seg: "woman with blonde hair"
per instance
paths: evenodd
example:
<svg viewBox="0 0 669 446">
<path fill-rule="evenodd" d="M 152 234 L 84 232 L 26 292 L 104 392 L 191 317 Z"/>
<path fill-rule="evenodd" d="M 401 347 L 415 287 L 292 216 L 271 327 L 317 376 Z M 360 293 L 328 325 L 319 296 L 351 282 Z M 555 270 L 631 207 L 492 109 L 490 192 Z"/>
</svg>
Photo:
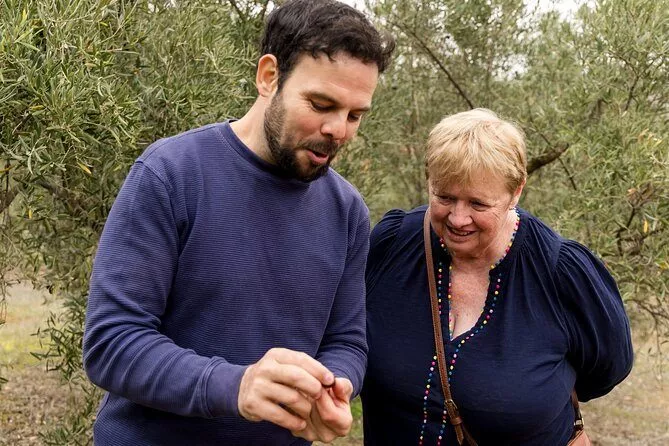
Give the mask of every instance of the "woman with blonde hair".
<svg viewBox="0 0 669 446">
<path fill-rule="evenodd" d="M 362 394 L 365 444 L 453 445 L 464 439 L 483 445 L 567 445 L 574 435 L 577 407 L 570 398 L 574 391 L 582 402 L 605 395 L 630 373 L 633 355 L 628 320 L 616 284 L 602 262 L 581 244 L 562 237 L 518 205 L 527 176 L 524 135 L 515 125 L 482 108 L 445 117 L 431 132 L 427 143 L 426 166 L 429 204 L 410 211 L 392 210 L 373 228 L 367 272 L 368 367 Z"/>
</svg>

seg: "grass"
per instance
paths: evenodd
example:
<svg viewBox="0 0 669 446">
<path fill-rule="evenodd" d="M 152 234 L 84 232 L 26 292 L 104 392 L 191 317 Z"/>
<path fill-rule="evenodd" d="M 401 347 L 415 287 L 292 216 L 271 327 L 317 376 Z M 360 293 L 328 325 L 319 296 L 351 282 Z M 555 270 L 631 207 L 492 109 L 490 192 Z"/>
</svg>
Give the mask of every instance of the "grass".
<svg viewBox="0 0 669 446">
<path fill-rule="evenodd" d="M 0 329 L 0 374 L 9 380 L 0 391 L 0 445 L 35 445 L 42 444 L 38 435 L 55 422 L 67 409 L 67 404 L 70 398 L 67 386 L 61 382 L 57 374 L 45 372 L 43 365 L 30 353 L 43 351 L 37 332 L 51 311 L 57 311 L 59 307 L 56 302 L 45 295 L 34 291 L 27 283 L 12 286 L 7 297 L 6 322 Z"/>
<path fill-rule="evenodd" d="M 0 328 L 0 365 L 4 368 L 17 368 L 35 366 L 39 361 L 30 353 L 43 351 L 39 338 L 36 333 L 51 311 L 58 311 L 58 305 L 52 297 L 49 301 L 47 295 L 34 291 L 29 284 L 23 283 L 10 288 L 7 300 L 5 325 Z"/>
<path fill-rule="evenodd" d="M 0 391 L 0 445 L 29 446 L 42 444 L 39 434 L 51 428 L 68 413 L 68 405 L 74 400 L 67 385 L 56 373 L 46 372 L 43 365 L 29 353 L 41 350 L 39 339 L 35 334 L 48 316 L 50 311 L 58 311 L 58 304 L 43 294 L 33 291 L 29 285 L 22 284 L 13 287 L 7 300 L 6 324 L 0 327 L 0 374 L 10 380 Z M 669 365 L 669 358 L 658 358 L 651 342 L 638 340 L 636 344 L 636 355 L 635 366 L 630 377 L 605 397 L 582 405 L 587 431 L 595 446 L 609 446 L 638 445 L 658 446 L 669 444 L 669 384 L 662 372 L 662 367 Z M 355 421 L 350 436 L 333 442 L 337 446 L 358 446 L 363 444 L 360 401 L 356 399 L 352 406 Z"/>
</svg>

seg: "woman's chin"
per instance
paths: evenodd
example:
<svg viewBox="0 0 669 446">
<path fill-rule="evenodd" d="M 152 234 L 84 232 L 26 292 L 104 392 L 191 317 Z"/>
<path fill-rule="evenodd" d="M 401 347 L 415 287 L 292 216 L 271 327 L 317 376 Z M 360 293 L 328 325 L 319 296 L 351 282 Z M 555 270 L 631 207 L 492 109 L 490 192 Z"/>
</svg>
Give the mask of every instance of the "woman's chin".
<svg viewBox="0 0 669 446">
<path fill-rule="evenodd" d="M 462 241 L 458 241 L 446 240 L 445 243 L 446 249 L 453 255 L 465 257 L 473 256 L 474 250 L 471 245 L 470 240 Z"/>
</svg>

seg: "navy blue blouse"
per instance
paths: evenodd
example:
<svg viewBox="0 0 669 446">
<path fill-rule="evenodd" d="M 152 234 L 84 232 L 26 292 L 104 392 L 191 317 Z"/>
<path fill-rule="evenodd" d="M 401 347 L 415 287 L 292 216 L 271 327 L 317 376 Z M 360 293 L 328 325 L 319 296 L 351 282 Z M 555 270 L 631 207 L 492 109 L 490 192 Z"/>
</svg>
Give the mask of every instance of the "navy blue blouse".
<svg viewBox="0 0 669 446">
<path fill-rule="evenodd" d="M 490 284 L 485 306 L 478 321 L 471 330 L 449 340 L 447 327 L 448 299 L 443 299 L 442 325 L 451 391 L 468 429 L 480 445 L 566 445 L 573 431 L 574 412 L 569 393 L 575 388 L 581 401 L 586 401 L 606 394 L 630 373 L 633 356 L 629 323 L 615 282 L 604 266 L 587 248 L 576 242 L 562 238 L 538 219 L 519 209 L 520 225 L 509 253 L 490 273 Z M 445 414 L 433 338 L 422 229 L 424 206 L 408 212 L 391 210 L 373 230 L 367 269 L 368 366 L 362 394 L 365 445 L 451 445 L 458 444 Z M 449 254 L 439 245 L 437 234 L 431 233 L 436 272 L 442 283 L 436 286 L 442 295 L 448 283 Z"/>
</svg>

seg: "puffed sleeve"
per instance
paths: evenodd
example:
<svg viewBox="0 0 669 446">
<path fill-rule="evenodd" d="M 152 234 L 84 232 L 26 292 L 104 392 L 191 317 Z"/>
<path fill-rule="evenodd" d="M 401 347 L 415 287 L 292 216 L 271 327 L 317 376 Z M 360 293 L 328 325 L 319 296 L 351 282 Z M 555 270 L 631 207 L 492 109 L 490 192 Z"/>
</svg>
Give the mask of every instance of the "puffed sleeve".
<svg viewBox="0 0 669 446">
<path fill-rule="evenodd" d="M 629 322 L 616 283 L 601 261 L 597 258 L 584 246 L 574 241 L 565 241 L 560 250 L 557 265 L 557 285 L 565 311 L 565 324 L 568 332 L 569 346 L 568 358 L 576 370 L 577 376 L 575 388 L 580 400 L 585 401 L 602 396 L 608 393 L 630 373 L 633 361 L 633 352 Z"/>
<path fill-rule="evenodd" d="M 370 249 L 367 261 L 366 274 L 366 285 L 368 295 L 374 286 L 379 276 L 379 271 L 383 271 L 383 265 L 386 260 L 388 251 L 395 239 L 401 225 L 406 215 L 405 211 L 398 209 L 394 209 L 387 212 L 380 221 L 373 229 L 370 236 Z"/>
</svg>

